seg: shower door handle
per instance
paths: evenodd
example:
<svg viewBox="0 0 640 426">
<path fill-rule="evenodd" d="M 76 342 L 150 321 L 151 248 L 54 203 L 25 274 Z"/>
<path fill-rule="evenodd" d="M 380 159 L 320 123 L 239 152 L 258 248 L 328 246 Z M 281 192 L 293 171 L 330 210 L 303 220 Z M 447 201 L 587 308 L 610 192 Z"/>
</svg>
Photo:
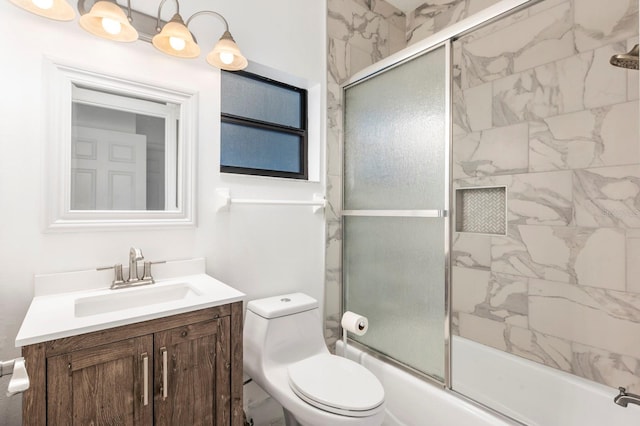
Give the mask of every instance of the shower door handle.
<svg viewBox="0 0 640 426">
<path fill-rule="evenodd" d="M 435 218 L 444 218 L 448 216 L 448 211 L 446 210 L 435 209 L 417 210 L 342 210 L 342 216 L 352 216 L 375 217 L 412 217 Z"/>
</svg>

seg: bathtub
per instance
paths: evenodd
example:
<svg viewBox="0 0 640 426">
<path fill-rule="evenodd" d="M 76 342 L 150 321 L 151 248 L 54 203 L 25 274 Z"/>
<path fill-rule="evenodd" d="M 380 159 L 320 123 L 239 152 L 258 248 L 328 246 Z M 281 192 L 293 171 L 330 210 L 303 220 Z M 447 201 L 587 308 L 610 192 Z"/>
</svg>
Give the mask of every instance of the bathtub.
<svg viewBox="0 0 640 426">
<path fill-rule="evenodd" d="M 617 389 L 598 384 L 468 340 L 454 336 L 452 345 L 453 363 L 453 387 L 459 392 L 496 409 L 517 421 L 496 416 L 461 398 L 457 394 L 428 383 L 377 359 L 349 345 L 347 351 L 348 357 L 360 363 L 372 371 L 383 384 L 386 394 L 386 411 L 385 426 L 502 426 L 522 424 L 534 426 L 627 426 L 640 425 L 640 406 L 629 405 L 626 409 L 613 403 L 613 398 L 618 393 Z M 336 352 L 342 354 L 342 342 L 338 341 Z"/>
<path fill-rule="evenodd" d="M 347 345 L 347 357 L 360 363 L 374 373 L 382 383 L 385 390 L 385 403 L 386 415 L 383 426 L 512 426 L 518 423 L 499 418 L 480 408 L 460 398 L 454 393 L 420 379 L 355 348 L 351 345 Z M 342 353 L 343 341 L 337 341 L 336 353 Z"/>
</svg>

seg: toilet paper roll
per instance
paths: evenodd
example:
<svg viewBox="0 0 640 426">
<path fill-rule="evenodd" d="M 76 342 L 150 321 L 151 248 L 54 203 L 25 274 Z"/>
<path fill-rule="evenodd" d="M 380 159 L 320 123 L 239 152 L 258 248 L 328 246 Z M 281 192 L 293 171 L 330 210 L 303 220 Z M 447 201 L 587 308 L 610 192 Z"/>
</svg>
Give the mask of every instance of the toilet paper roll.
<svg viewBox="0 0 640 426">
<path fill-rule="evenodd" d="M 342 328 L 359 336 L 363 335 L 367 332 L 368 328 L 368 320 L 367 318 L 356 313 L 350 311 L 346 311 L 342 317 L 341 322 Z"/>
</svg>

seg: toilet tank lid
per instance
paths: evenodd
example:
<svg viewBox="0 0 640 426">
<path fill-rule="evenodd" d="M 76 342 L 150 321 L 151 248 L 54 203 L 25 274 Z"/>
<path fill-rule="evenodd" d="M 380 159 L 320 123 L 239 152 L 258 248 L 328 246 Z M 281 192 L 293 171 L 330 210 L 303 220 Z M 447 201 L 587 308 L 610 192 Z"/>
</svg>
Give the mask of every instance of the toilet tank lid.
<svg viewBox="0 0 640 426">
<path fill-rule="evenodd" d="M 247 304 L 247 309 L 264 318 L 269 319 L 276 318 L 315 309 L 319 306 L 317 300 L 303 293 L 293 293 L 289 294 L 253 300 Z"/>
</svg>

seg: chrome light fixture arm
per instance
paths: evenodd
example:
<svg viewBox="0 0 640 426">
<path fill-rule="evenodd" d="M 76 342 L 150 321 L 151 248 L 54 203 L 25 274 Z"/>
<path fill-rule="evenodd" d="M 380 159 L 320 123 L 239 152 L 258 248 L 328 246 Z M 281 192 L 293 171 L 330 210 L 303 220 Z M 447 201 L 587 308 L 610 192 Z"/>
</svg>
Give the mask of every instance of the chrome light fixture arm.
<svg viewBox="0 0 640 426">
<path fill-rule="evenodd" d="M 227 21 L 222 14 L 212 11 L 208 10 L 205 10 L 194 13 L 191 17 L 190 16 L 186 22 L 186 24 L 187 28 L 192 19 L 200 15 L 206 14 L 210 14 L 216 16 L 222 20 L 225 26 L 225 32 L 229 32 L 229 26 Z"/>
<path fill-rule="evenodd" d="M 127 0 L 127 17 L 129 21 L 129 22 L 133 22 L 132 14 L 131 1 L 132 0 Z"/>
<path fill-rule="evenodd" d="M 207 55 L 206 60 L 209 64 L 220 69 L 230 71 L 237 71 L 245 68 L 248 64 L 247 59 L 243 56 L 229 31 L 229 24 L 222 14 L 209 10 L 199 11 L 190 16 L 185 23 L 179 13 L 175 13 L 171 21 L 161 28 L 159 27 L 160 19 L 160 13 L 167 0 L 162 0 L 159 5 L 158 14 L 156 19 L 157 25 L 157 33 L 152 40 L 152 44 L 163 53 L 173 56 L 187 58 L 197 57 L 200 53 L 200 49 L 188 27 L 191 22 L 195 17 L 207 14 L 215 16 L 224 23 L 225 30 L 211 52 Z M 179 11 L 179 1 L 175 1 Z"/>
<path fill-rule="evenodd" d="M 242 55 L 229 30 L 229 25 L 224 16 L 217 12 L 209 10 L 205 10 L 194 13 L 184 24 L 188 27 L 189 23 L 196 17 L 205 14 L 214 16 L 222 20 L 225 26 L 225 30 L 212 51 L 208 54 L 206 59 L 209 64 L 220 69 L 230 71 L 236 71 L 244 69 L 248 64 L 247 59 Z"/>
<path fill-rule="evenodd" d="M 162 9 L 167 0 L 162 0 L 159 5 L 156 20 L 156 31 L 159 32 L 162 30 L 161 21 L 161 17 L 160 17 Z M 179 15 L 180 13 L 180 5 L 178 0 L 174 0 L 176 4 L 176 11 L 175 13 Z"/>
</svg>

